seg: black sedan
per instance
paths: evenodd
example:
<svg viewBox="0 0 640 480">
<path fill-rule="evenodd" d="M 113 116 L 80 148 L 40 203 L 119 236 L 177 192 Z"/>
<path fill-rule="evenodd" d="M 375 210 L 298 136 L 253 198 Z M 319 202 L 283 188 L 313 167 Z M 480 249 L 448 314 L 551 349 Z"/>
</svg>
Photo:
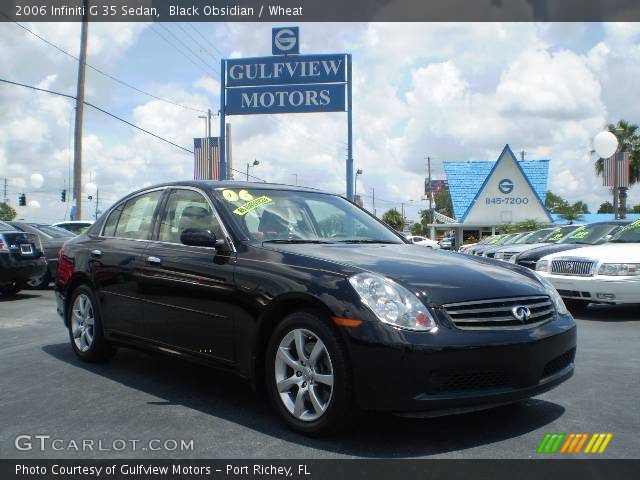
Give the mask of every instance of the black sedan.
<svg viewBox="0 0 640 480">
<path fill-rule="evenodd" d="M 237 182 L 187 181 L 150 187 L 136 192 L 116 203 L 88 232 L 67 242 L 61 252 L 56 287 L 58 309 L 69 332 L 71 347 L 83 361 L 107 360 L 119 345 L 143 348 L 233 371 L 257 387 L 264 384 L 274 406 L 290 427 L 308 434 L 326 433 L 347 425 L 355 408 L 420 416 L 467 411 L 522 400 L 553 388 L 573 375 L 577 328 L 556 290 L 534 272 L 519 266 L 412 245 L 373 216 L 339 196 L 297 187 Z"/>
<path fill-rule="evenodd" d="M 14 295 L 26 286 L 30 282 L 44 274 L 47 269 L 47 264 L 44 258 L 40 241 L 37 235 L 23 232 L 4 222 L 0 221 L 0 296 L 5 297 Z"/>
<path fill-rule="evenodd" d="M 537 261 L 543 257 L 550 254 L 598 244 L 606 243 L 611 237 L 626 225 L 630 224 L 632 220 L 612 220 L 610 221 L 597 222 L 586 225 L 580 226 L 569 234 L 556 243 L 539 247 L 525 251 L 516 256 L 515 261 L 516 264 L 535 270 Z"/>
<path fill-rule="evenodd" d="M 30 288 L 39 289 L 45 289 L 54 279 L 56 274 L 58 262 L 58 253 L 64 242 L 74 237 L 73 233 L 61 228 L 45 224 L 21 221 L 12 221 L 8 223 L 16 229 L 20 231 L 37 235 L 40 240 L 48 268 L 41 276 L 31 279 L 27 284 Z"/>
</svg>

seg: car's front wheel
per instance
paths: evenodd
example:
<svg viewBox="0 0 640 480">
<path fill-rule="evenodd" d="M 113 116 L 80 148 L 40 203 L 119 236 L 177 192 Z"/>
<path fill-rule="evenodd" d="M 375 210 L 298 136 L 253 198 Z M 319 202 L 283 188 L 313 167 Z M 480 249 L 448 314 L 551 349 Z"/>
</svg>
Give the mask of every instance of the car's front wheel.
<svg viewBox="0 0 640 480">
<path fill-rule="evenodd" d="M 99 307 L 95 295 L 87 285 L 81 285 L 72 294 L 67 312 L 67 320 L 70 342 L 75 354 L 84 361 L 91 362 L 98 362 L 108 360 L 115 352 L 115 348 L 104 339 Z"/>
<path fill-rule="evenodd" d="M 334 432 L 346 426 L 351 418 L 352 400 L 352 384 L 350 367 L 344 343 L 318 312 L 303 311 L 288 315 L 276 328 L 269 343 L 266 358 L 266 385 L 273 405 L 290 427 L 307 435 L 322 435 Z"/>
<path fill-rule="evenodd" d="M 0 286 L 0 295 L 6 297 L 14 296 L 15 295 L 21 290 L 21 286 L 20 284 L 16 282 L 11 283 Z"/>
</svg>

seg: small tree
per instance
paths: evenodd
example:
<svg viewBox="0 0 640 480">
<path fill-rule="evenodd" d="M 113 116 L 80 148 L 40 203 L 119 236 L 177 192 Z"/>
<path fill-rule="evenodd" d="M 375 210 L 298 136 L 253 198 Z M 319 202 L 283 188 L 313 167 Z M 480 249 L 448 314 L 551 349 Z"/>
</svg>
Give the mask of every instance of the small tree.
<svg viewBox="0 0 640 480">
<path fill-rule="evenodd" d="M 583 210 L 583 206 L 582 202 L 577 202 L 572 205 L 568 206 L 561 211 L 559 216 L 570 223 L 568 224 L 573 224 L 575 220 L 580 220 L 585 212 Z"/>
<path fill-rule="evenodd" d="M 400 212 L 398 212 L 394 207 L 383 214 L 382 219 L 386 224 L 397 231 L 402 231 L 404 226 L 404 220 Z"/>
<path fill-rule="evenodd" d="M 5 202 L 0 202 L 0 220 L 5 221 L 10 221 L 14 219 L 17 215 L 17 214 L 16 210 L 7 203 Z"/>
<path fill-rule="evenodd" d="M 560 196 L 555 194 L 550 191 L 548 191 L 545 198 L 545 207 L 550 211 L 554 213 L 558 213 L 564 208 L 569 206 L 568 202 Z"/>
<path fill-rule="evenodd" d="M 606 201 L 602 203 L 597 211 L 597 213 L 614 213 L 614 208 L 611 202 L 607 201 Z"/>
<path fill-rule="evenodd" d="M 640 213 L 640 204 L 638 204 L 632 207 L 631 213 Z"/>
</svg>

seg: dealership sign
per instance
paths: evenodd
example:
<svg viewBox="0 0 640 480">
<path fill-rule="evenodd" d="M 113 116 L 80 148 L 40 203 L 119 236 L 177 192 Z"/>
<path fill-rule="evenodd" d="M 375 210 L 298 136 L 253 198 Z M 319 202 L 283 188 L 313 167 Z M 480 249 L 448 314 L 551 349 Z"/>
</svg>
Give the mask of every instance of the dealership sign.
<svg viewBox="0 0 640 480">
<path fill-rule="evenodd" d="M 220 121 L 221 143 L 221 173 L 226 172 L 225 139 L 225 115 L 273 114 L 290 113 L 335 112 L 347 112 L 347 197 L 352 199 L 354 192 L 354 180 L 352 150 L 351 75 L 351 54 L 327 54 L 299 55 L 300 40 L 298 27 L 280 27 L 272 29 L 272 52 L 274 56 L 221 60 L 221 98 Z"/>
</svg>

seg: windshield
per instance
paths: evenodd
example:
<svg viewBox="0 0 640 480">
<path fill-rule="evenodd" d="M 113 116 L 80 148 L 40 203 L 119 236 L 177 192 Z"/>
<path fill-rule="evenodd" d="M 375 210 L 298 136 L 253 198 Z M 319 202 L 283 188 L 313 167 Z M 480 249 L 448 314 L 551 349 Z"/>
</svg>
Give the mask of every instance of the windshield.
<svg viewBox="0 0 640 480">
<path fill-rule="evenodd" d="M 31 224 L 31 226 L 43 232 L 53 238 L 66 238 L 75 236 L 72 233 L 60 228 L 48 225 L 38 224 Z"/>
<path fill-rule="evenodd" d="M 1 221 L 0 222 L 0 231 L 16 231 L 16 228 L 15 228 L 8 224 Z"/>
<path fill-rule="evenodd" d="M 559 244 L 595 244 L 606 240 L 606 236 L 612 232 L 616 231 L 621 228 L 619 225 L 611 224 L 591 224 L 593 225 L 581 226 L 560 241 Z"/>
<path fill-rule="evenodd" d="M 553 232 L 553 229 L 544 229 L 538 230 L 533 232 L 526 237 L 525 244 L 530 244 L 539 243 L 551 233 Z"/>
<path fill-rule="evenodd" d="M 264 189 L 239 189 L 232 188 L 216 191 L 239 230 L 248 238 L 254 241 L 265 242 L 300 243 L 403 243 L 401 239 L 390 229 L 343 198 L 329 194 L 310 192 Z"/>
<path fill-rule="evenodd" d="M 523 232 L 518 235 L 512 239 L 510 243 L 515 244 L 521 244 L 525 243 L 529 235 L 531 235 L 531 232 Z"/>
<path fill-rule="evenodd" d="M 623 243 L 640 243 L 640 220 L 637 220 L 632 223 L 628 225 L 621 229 L 618 233 L 614 235 L 610 242 Z"/>
</svg>

